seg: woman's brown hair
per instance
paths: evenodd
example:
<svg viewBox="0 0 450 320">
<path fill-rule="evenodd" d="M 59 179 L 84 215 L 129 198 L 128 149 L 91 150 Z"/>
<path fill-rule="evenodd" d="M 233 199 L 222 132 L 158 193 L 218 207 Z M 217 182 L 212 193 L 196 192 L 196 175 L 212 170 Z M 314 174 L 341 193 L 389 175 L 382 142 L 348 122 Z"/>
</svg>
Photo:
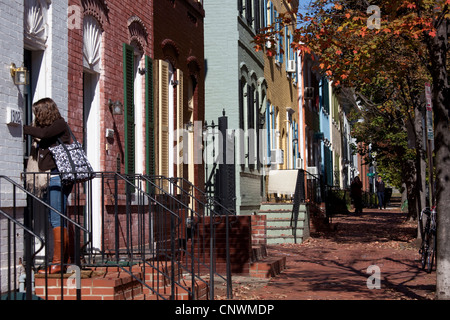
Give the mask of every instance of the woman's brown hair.
<svg viewBox="0 0 450 320">
<path fill-rule="evenodd" d="M 62 118 L 62 117 L 55 102 L 50 98 L 44 98 L 39 100 L 33 104 L 33 112 L 35 116 L 35 125 L 39 127 L 45 127 L 51 125 L 55 121 Z"/>
</svg>

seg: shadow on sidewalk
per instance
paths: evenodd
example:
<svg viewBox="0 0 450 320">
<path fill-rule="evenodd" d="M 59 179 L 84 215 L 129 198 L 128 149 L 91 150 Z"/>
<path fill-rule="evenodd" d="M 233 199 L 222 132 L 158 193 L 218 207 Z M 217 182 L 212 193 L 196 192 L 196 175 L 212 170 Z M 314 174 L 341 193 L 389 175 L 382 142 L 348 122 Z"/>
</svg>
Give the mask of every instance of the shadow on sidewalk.
<svg viewBox="0 0 450 320">
<path fill-rule="evenodd" d="M 335 215 L 331 226 L 325 230 L 313 232 L 310 238 L 301 244 L 286 244 L 272 245 L 267 248 L 271 254 L 286 257 L 287 269 L 280 275 L 273 278 L 262 287 L 254 288 L 247 286 L 249 290 L 242 294 L 238 299 L 307 300 L 418 300 L 434 299 L 436 281 L 435 273 L 428 274 L 420 269 L 418 250 L 415 244 L 416 232 L 416 222 L 406 221 L 406 214 L 401 212 L 399 208 L 388 208 L 387 210 L 367 209 L 359 216 L 352 213 Z"/>
</svg>

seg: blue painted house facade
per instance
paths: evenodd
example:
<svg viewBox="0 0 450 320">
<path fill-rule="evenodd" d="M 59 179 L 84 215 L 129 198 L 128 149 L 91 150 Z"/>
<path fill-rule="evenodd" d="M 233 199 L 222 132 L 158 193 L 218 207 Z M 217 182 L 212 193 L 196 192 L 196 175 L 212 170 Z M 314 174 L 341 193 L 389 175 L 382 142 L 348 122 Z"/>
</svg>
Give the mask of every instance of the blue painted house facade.
<svg viewBox="0 0 450 320">
<path fill-rule="evenodd" d="M 319 102 L 320 136 L 320 151 L 321 155 L 320 166 L 320 171 L 322 178 L 323 183 L 327 185 L 333 185 L 333 153 L 331 147 L 331 125 L 330 102 L 330 92 L 331 90 L 329 81 L 326 77 L 322 77 L 319 84 Z"/>
</svg>

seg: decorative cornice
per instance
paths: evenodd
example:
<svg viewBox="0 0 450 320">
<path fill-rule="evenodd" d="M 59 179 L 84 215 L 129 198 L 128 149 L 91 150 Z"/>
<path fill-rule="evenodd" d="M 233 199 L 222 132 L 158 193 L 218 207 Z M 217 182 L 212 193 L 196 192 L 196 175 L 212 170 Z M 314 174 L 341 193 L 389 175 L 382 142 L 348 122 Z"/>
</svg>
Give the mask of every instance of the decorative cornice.
<svg viewBox="0 0 450 320">
<path fill-rule="evenodd" d="M 196 56 L 189 56 L 187 59 L 187 64 L 191 75 L 195 75 L 201 70 L 201 66 Z"/>
<path fill-rule="evenodd" d="M 130 44 L 132 41 L 136 41 L 140 45 L 143 50 L 147 47 L 148 43 L 148 32 L 146 27 L 143 21 L 138 17 L 134 15 L 128 19 L 128 27 L 130 39 Z"/>
<path fill-rule="evenodd" d="M 47 14 L 48 7 L 50 3 L 49 1 L 41 0 L 26 0 L 25 3 L 25 13 L 24 34 L 25 40 L 29 45 L 36 46 L 44 47 L 47 40 L 48 35 Z"/>
<path fill-rule="evenodd" d="M 177 57 L 179 56 L 179 53 L 180 51 L 176 42 L 170 39 L 166 39 L 161 42 L 161 47 L 163 50 L 169 47 L 171 47 L 174 51 Z"/>
<path fill-rule="evenodd" d="M 84 12 L 84 15 L 91 15 L 97 19 L 102 29 L 103 29 L 106 22 L 109 22 L 109 18 L 108 15 L 110 10 L 106 1 L 104 0 L 82 0 L 82 4 Z"/>
</svg>

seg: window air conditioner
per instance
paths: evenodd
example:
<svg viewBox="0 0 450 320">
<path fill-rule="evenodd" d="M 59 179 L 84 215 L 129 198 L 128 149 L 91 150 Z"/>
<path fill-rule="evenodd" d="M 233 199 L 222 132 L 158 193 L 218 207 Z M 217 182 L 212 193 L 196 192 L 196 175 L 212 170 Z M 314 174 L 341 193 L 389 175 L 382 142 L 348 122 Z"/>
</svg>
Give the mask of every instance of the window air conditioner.
<svg viewBox="0 0 450 320">
<path fill-rule="evenodd" d="M 303 166 L 303 162 L 301 158 L 297 158 L 296 160 L 295 167 L 297 169 L 301 169 Z"/>
<path fill-rule="evenodd" d="M 284 164 L 284 150 L 280 149 L 271 149 L 271 163 L 274 164 Z"/>
<path fill-rule="evenodd" d="M 311 179 L 318 175 L 318 172 L 317 167 L 307 167 L 306 171 L 310 174 L 307 175 L 307 179 Z M 312 176 L 313 175 L 315 176 Z"/>
<path fill-rule="evenodd" d="M 294 73 L 296 71 L 296 67 L 295 60 L 288 60 L 287 63 L 287 67 L 286 71 L 290 73 Z"/>
<path fill-rule="evenodd" d="M 312 100 L 314 97 L 314 87 L 305 87 L 305 88 L 304 92 L 305 100 Z"/>
</svg>

